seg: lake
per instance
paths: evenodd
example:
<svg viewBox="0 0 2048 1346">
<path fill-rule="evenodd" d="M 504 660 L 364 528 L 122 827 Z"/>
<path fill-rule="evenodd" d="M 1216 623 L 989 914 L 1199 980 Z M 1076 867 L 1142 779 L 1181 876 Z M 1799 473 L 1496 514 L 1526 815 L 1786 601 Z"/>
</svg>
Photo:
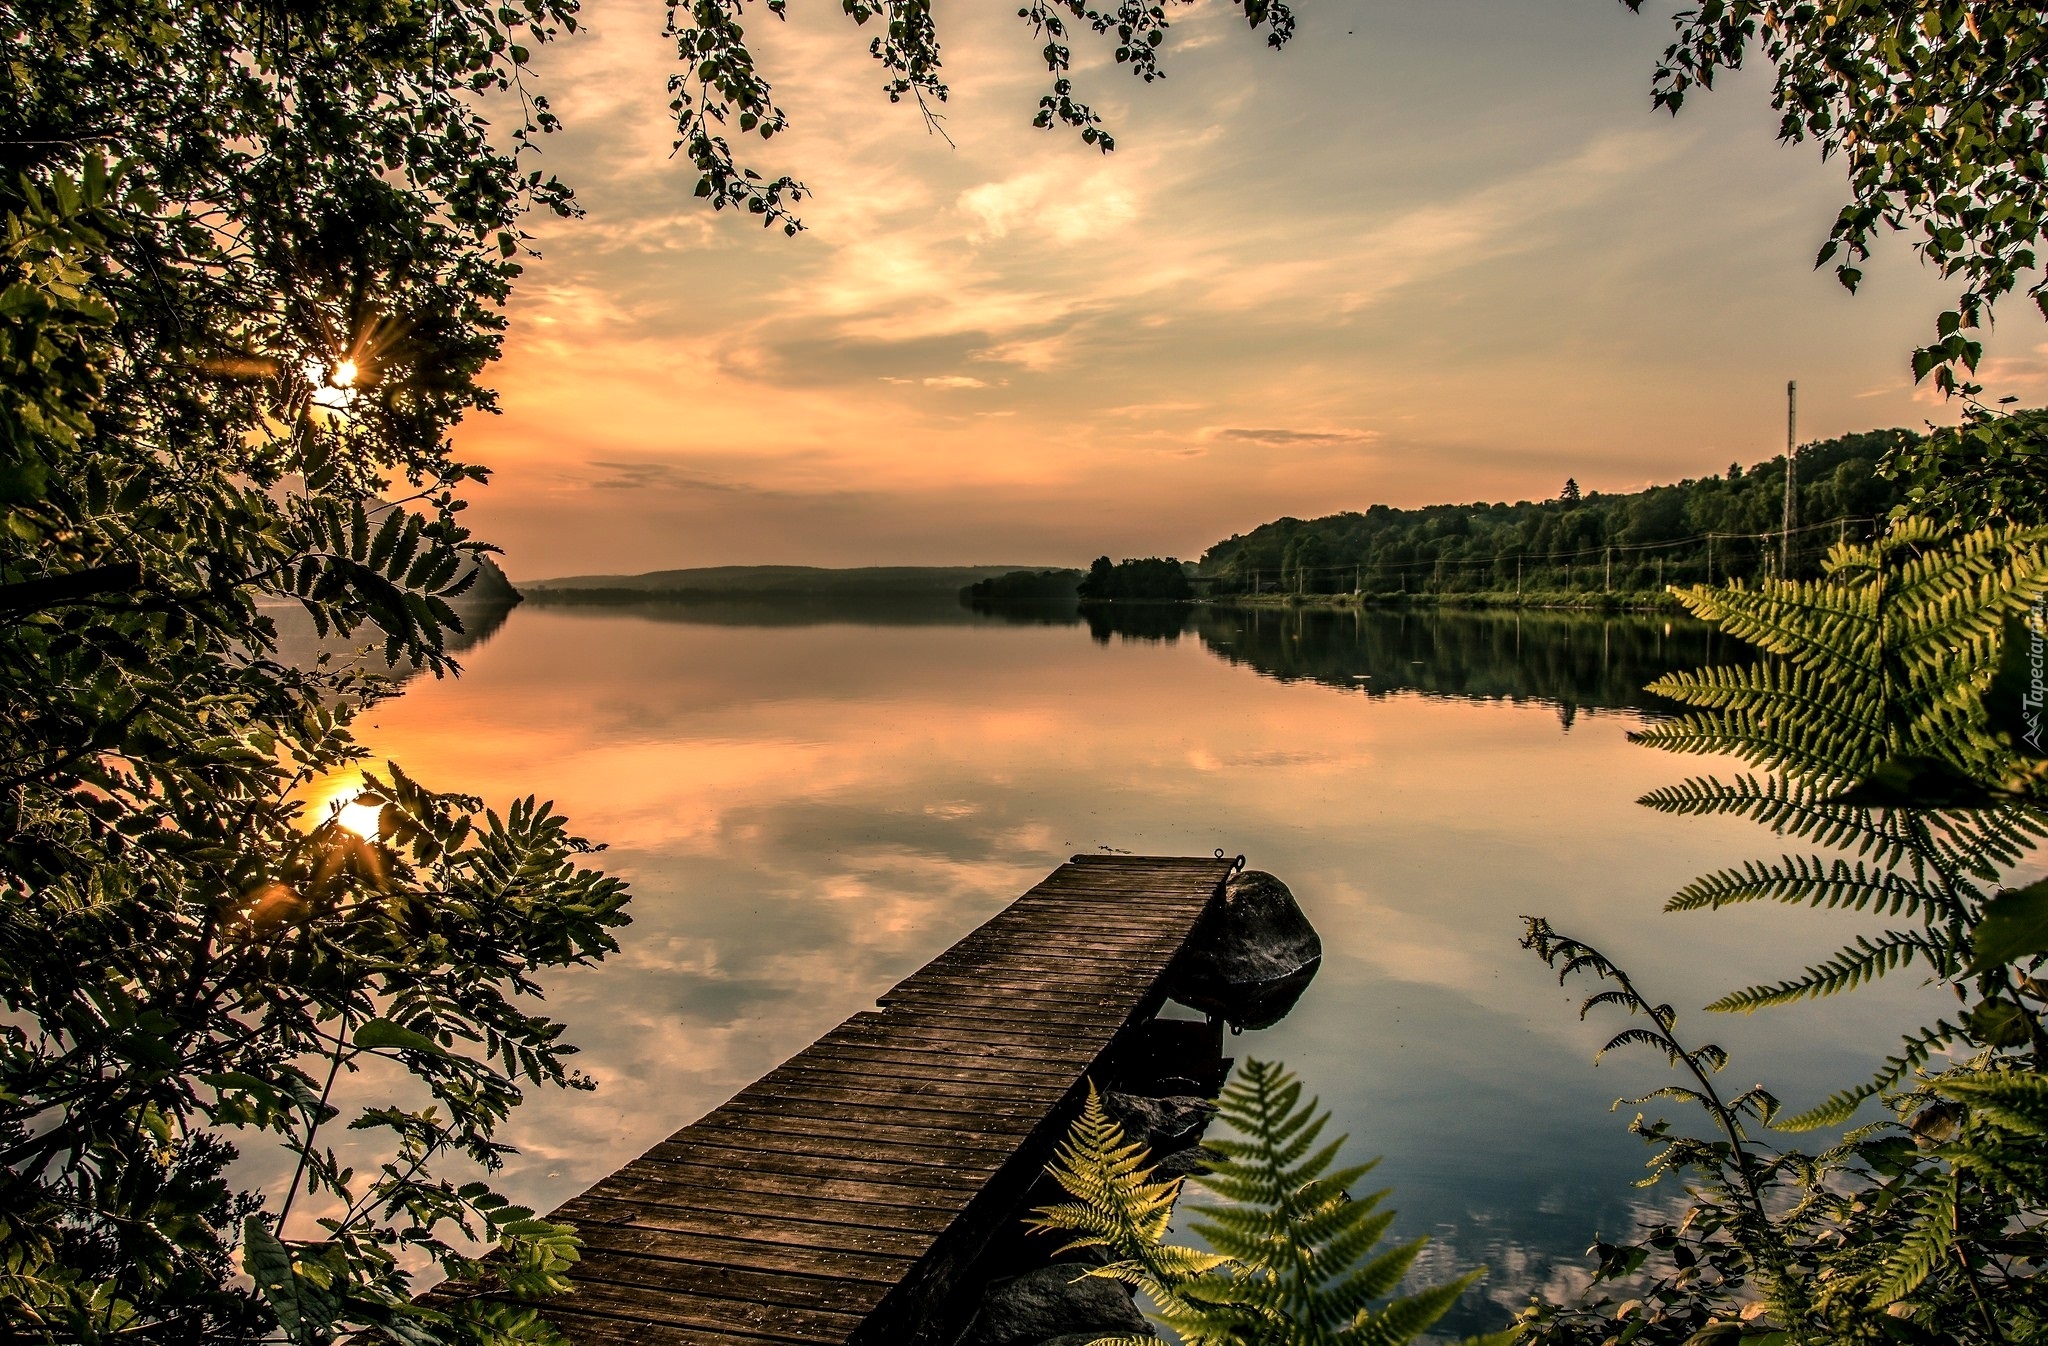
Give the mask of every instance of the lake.
<svg viewBox="0 0 2048 1346">
<path fill-rule="evenodd" d="M 1446 1330 L 1496 1326 L 1534 1290 L 1582 1284 L 1582 1249 L 1679 1193 L 1633 1190 L 1648 1152 L 1609 1102 L 1662 1080 L 1661 1061 L 1591 1057 L 1618 1023 L 1578 1021 L 1575 997 L 1517 943 L 1525 913 L 1598 945 L 1681 1011 L 1680 1032 L 1729 1046 L 1731 1092 L 1763 1080 L 1796 1109 L 1850 1082 L 1935 1004 L 1914 974 L 1835 1003 L 1739 1019 L 1695 1011 L 1730 988 L 1795 972 L 1866 928 L 1855 915 L 1777 909 L 1665 915 L 1664 898 L 1698 874 L 1781 851 L 1776 838 L 1742 822 L 1663 818 L 1633 803 L 1644 791 L 1714 766 L 1629 745 L 1626 734 L 1667 710 L 1638 690 L 1661 671 L 1731 656 L 1725 637 L 1663 617 L 1155 609 L 1116 623 L 1005 619 L 941 605 L 896 604 L 858 613 L 741 604 L 568 608 L 526 605 L 467 651 L 460 680 L 415 679 L 359 726 L 365 742 L 433 788 L 478 792 L 498 805 L 531 791 L 553 800 L 636 893 L 621 952 L 601 967 L 555 978 L 550 995 L 599 1090 L 538 1095 L 514 1117 L 502 1190 L 542 1209 L 559 1203 L 798 1051 L 1080 851 L 1242 855 L 1289 883 L 1325 941 L 1323 969 L 1296 1010 L 1278 1026 L 1231 1040 L 1232 1056 L 1284 1060 L 1321 1098 L 1402 1212 L 1395 1231 L 1434 1236 L 1421 1270 L 1431 1280 L 1482 1262 L 1492 1269 Z"/>
</svg>

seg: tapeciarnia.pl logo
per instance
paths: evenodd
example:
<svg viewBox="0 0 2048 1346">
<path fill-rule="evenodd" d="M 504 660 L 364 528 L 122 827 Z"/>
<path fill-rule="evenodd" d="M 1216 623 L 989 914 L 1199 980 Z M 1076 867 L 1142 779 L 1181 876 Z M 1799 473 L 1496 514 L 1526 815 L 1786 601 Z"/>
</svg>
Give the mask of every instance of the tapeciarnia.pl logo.
<svg viewBox="0 0 2048 1346">
<path fill-rule="evenodd" d="M 2028 686 L 2022 700 L 2023 716 L 2026 726 L 2025 742 L 2038 755 L 2045 755 L 2042 744 L 2044 691 L 2044 673 L 2048 673 L 2048 598 L 2036 602 L 2030 611 L 2027 623 L 2028 637 Z"/>
</svg>

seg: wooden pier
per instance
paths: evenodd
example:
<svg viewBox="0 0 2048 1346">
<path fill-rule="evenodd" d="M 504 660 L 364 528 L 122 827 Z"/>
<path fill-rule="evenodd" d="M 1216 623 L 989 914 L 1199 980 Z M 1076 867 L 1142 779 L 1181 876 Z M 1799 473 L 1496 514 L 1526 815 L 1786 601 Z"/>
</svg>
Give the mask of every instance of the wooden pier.
<svg viewBox="0 0 2048 1346">
<path fill-rule="evenodd" d="M 1234 869 L 1230 859 L 1077 855 L 996 916 L 795 1057 L 553 1213 L 576 1226 L 586 1245 L 571 1297 L 546 1302 L 543 1314 L 579 1346 L 759 1346 L 763 1343 L 915 1343 L 940 1319 L 955 1281 L 1015 1210 L 1078 1109 L 1090 1070 L 1164 1003 L 1163 977 L 1202 912 Z"/>
</svg>

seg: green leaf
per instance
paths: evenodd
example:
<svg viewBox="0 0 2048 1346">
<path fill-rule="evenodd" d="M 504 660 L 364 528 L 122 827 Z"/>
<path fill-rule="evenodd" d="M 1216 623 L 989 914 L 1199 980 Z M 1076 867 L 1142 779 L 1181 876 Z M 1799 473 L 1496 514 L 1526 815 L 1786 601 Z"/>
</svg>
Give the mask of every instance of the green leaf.
<svg viewBox="0 0 2048 1346">
<path fill-rule="evenodd" d="M 1978 1042 L 1988 1047 L 2014 1047 L 2026 1045 L 2031 1038 L 2028 1016 L 2019 1006 L 2003 1001 L 1994 1000 L 1983 1004 L 1965 1014 L 1963 1022 L 1971 1037 Z"/>
<path fill-rule="evenodd" d="M 273 1234 L 262 1215 L 250 1214 L 243 1221 L 243 1268 L 252 1279 L 288 1337 L 295 1341 L 306 1340 L 307 1333 L 290 1252 Z"/>
<path fill-rule="evenodd" d="M 376 1018 L 366 1022 L 357 1029 L 353 1036 L 354 1045 L 365 1050 L 392 1049 L 415 1051 L 441 1056 L 449 1055 L 445 1049 L 428 1037 L 383 1018 Z"/>
<path fill-rule="evenodd" d="M 1972 958 L 1967 971 L 1975 975 L 2036 955 L 2048 953 L 2048 879 L 2025 887 L 1997 893 L 1986 905 L 1972 937 Z"/>
</svg>

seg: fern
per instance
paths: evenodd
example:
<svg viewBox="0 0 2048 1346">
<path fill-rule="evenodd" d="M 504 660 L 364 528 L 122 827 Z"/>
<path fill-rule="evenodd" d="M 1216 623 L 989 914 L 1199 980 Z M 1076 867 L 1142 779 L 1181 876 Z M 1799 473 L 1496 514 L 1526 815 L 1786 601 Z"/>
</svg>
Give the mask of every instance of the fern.
<svg viewBox="0 0 2048 1346">
<path fill-rule="evenodd" d="M 1911 1227 L 1883 1265 L 1871 1298 L 1884 1305 L 1900 1301 L 1917 1289 L 1950 1254 L 1956 1236 L 1956 1209 L 1960 1196 L 1954 1172 L 1939 1178 L 1917 1194 Z"/>
<path fill-rule="evenodd" d="M 1799 978 L 1768 986 L 1753 986 L 1729 994 L 1707 1006 L 1709 1010 L 1723 1012 L 1750 1012 L 1760 1008 L 1837 994 L 1854 988 L 1923 957 L 1939 975 L 1952 975 L 1963 962 L 1945 939 L 1916 932 L 1888 932 L 1875 941 L 1860 936 L 1830 960 L 1807 969 Z"/>
<path fill-rule="evenodd" d="M 1672 815 L 1741 815 L 1838 854 L 1757 860 L 1702 876 L 1675 893 L 1667 908 L 1687 912 L 1755 901 L 1845 909 L 1912 923 L 1865 932 L 1831 958 L 1786 979 L 1747 986 L 1718 999 L 1710 1009 L 1743 1012 L 1839 993 L 1916 963 L 1949 980 L 1970 964 L 1972 933 L 1997 882 L 2048 834 L 2048 817 L 2035 798 L 2048 770 L 2024 759 L 1982 705 L 2014 619 L 2048 596 L 2048 530 L 1995 527 L 1960 535 L 1937 524 L 1907 518 L 1876 541 L 1834 547 L 1820 580 L 1692 588 L 1677 595 L 1687 608 L 1760 648 L 1767 657 L 1755 665 L 1672 674 L 1652 686 L 1693 712 L 1641 731 L 1634 741 L 1672 751 L 1730 756 L 1763 770 L 1726 780 L 1706 776 L 1650 793 L 1640 802 Z M 1842 1093 L 1790 1124 L 1837 1122 L 1926 1061 L 1911 1041 L 1870 1086 Z M 1978 994 L 2034 1014 L 2010 996 L 2002 974 L 1979 979 Z"/>
<path fill-rule="evenodd" d="M 1482 1273 L 1478 1271 L 1408 1296 L 1393 1296 L 1426 1239 L 1379 1249 L 1394 1213 L 1379 1208 L 1385 1192 L 1354 1198 L 1349 1190 L 1374 1164 L 1336 1166 L 1345 1138 L 1322 1139 L 1330 1116 L 1302 1097 L 1301 1083 L 1281 1067 L 1250 1060 L 1222 1094 L 1218 1113 L 1238 1137 L 1208 1141 L 1214 1170 L 1193 1180 L 1223 1201 L 1193 1206 L 1192 1228 L 1216 1250 L 1209 1253 L 1164 1241 L 1180 1182 L 1154 1182 L 1143 1146 L 1129 1142 L 1103 1108 L 1094 1087 L 1049 1171 L 1074 1201 L 1037 1209 L 1031 1228 L 1068 1235 L 1068 1247 L 1105 1246 L 1117 1259 L 1087 1274 L 1116 1279 L 1149 1297 L 1160 1321 L 1189 1346 L 1399 1346 L 1426 1332 Z M 1094 1346 L 1131 1346 L 1153 1340 L 1104 1338 Z M 1475 1341 L 1504 1346 L 1512 1332 Z"/>
<path fill-rule="evenodd" d="M 1667 901 L 1666 910 L 1676 911 L 1718 907 L 1757 900 L 1878 912 L 1889 916 L 1902 914 L 1954 918 L 1963 914 L 1947 895 L 1921 881 L 1886 870 L 1817 857 L 1787 857 L 1775 863 L 1748 862 L 1739 870 L 1726 870 L 1697 879 Z"/>
</svg>

